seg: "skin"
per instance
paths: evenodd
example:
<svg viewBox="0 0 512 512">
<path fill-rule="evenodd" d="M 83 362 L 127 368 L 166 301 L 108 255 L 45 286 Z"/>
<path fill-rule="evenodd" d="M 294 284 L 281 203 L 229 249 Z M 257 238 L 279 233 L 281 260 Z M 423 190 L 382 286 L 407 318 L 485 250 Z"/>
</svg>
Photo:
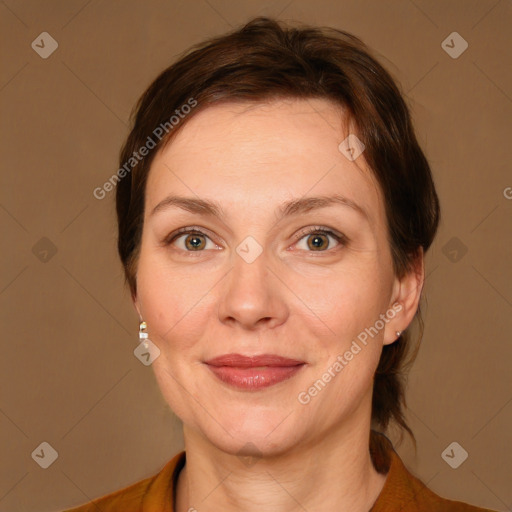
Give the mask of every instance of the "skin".
<svg viewBox="0 0 512 512">
<path fill-rule="evenodd" d="M 384 344 L 393 343 L 412 320 L 417 309 L 424 278 L 422 253 L 413 271 L 400 278 L 394 276 L 382 194 L 362 155 L 350 162 L 337 147 L 351 132 L 340 108 L 322 98 L 253 104 L 227 103 L 209 107 L 192 117 L 170 144 L 156 156 L 148 177 L 142 240 L 138 265 L 135 307 L 148 326 L 149 338 L 162 352 L 152 365 L 164 398 L 183 423 L 187 461 L 178 479 L 176 511 L 227 511 L 368 511 L 379 495 L 387 477 L 375 471 L 368 451 L 373 377 Z M 229 352 L 250 355 L 271 353 L 307 362 L 293 378 L 257 391 L 238 390 L 218 380 L 203 361 Z M 396 304 L 402 308 L 306 406 L 297 397 L 313 385 L 362 332 Z M 339 204 L 278 219 L 276 211 L 287 200 L 338 193 L 365 209 L 367 217 L 348 206 Z M 226 215 L 220 219 L 171 206 L 153 211 L 169 194 L 217 201 Z M 249 264 L 235 250 L 249 235 L 256 240 L 263 252 Z M 304 232 L 315 225 L 347 236 L 347 243 L 320 234 L 320 249 L 310 245 L 315 236 Z M 200 230 L 198 251 L 190 244 L 197 234 L 168 235 L 187 225 Z M 246 465 L 239 455 L 256 457 Z"/>
</svg>

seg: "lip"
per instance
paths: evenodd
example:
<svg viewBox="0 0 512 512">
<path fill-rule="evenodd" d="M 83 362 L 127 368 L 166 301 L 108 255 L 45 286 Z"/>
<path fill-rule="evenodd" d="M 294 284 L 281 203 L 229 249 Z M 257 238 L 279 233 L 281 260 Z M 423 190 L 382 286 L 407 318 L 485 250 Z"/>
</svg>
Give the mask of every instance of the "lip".
<svg viewBox="0 0 512 512">
<path fill-rule="evenodd" d="M 284 357 L 272 354 L 266 354 L 254 356 L 245 356 L 238 354 L 226 354 L 206 361 L 205 363 L 215 376 L 228 385 L 241 389 L 248 390 L 257 390 L 271 386 L 289 379 L 299 372 L 306 364 L 304 361 Z"/>
</svg>

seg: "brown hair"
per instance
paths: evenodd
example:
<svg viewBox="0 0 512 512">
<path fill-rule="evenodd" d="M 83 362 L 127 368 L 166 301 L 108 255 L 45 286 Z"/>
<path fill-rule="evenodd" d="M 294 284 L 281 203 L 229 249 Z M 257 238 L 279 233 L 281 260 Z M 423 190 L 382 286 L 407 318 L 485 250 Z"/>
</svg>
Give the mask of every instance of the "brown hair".
<svg viewBox="0 0 512 512">
<path fill-rule="evenodd" d="M 136 268 L 143 224 L 145 186 L 152 159 L 196 113 L 214 103 L 233 101 L 261 102 L 282 98 L 323 98 L 343 106 L 356 127 L 357 136 L 365 145 L 364 157 L 379 183 L 384 197 L 389 239 L 395 273 L 401 278 L 406 271 L 413 269 L 419 250 L 427 251 L 435 235 L 439 220 L 439 203 L 428 163 L 417 141 L 408 109 L 396 84 L 388 72 L 380 65 L 360 39 L 344 31 L 328 28 L 307 27 L 289 28 L 272 19 L 260 17 L 252 20 L 239 30 L 210 40 L 194 47 L 185 55 L 159 75 L 140 98 L 134 112 L 133 127 L 120 153 L 120 170 L 125 169 L 117 186 L 118 250 L 132 294 L 136 295 Z M 404 332 L 395 343 L 384 346 L 374 380 L 372 412 L 372 424 L 385 432 L 391 419 L 414 437 L 404 418 L 404 367 L 410 341 L 408 332 Z M 154 146 L 144 158 L 133 158 L 144 145 L 149 146 L 150 138 Z M 420 325 L 420 340 L 424 330 L 419 307 L 416 316 Z M 126 173 L 127 161 L 133 168 Z"/>
</svg>

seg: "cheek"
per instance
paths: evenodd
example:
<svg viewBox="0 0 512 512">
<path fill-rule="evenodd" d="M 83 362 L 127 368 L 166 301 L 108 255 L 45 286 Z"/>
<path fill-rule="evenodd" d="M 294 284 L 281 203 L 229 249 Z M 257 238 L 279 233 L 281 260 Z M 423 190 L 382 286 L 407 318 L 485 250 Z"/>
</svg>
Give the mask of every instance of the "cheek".
<svg viewBox="0 0 512 512">
<path fill-rule="evenodd" d="M 214 285 L 214 280 L 203 273 L 194 273 L 189 275 L 172 269 L 159 258 L 141 251 L 137 274 L 137 292 L 141 307 L 141 311 L 148 326 L 148 332 L 150 339 L 156 343 L 160 348 L 170 352 L 175 351 L 185 351 L 204 336 L 208 315 L 206 311 L 210 298 L 208 292 Z"/>
<path fill-rule="evenodd" d="M 148 326 L 149 339 L 159 347 L 160 355 L 151 365 L 163 396 L 175 414 L 187 423 L 195 423 L 201 411 L 195 409 L 190 400 L 191 395 L 200 396 L 202 382 L 190 379 L 192 365 L 197 363 L 201 341 L 207 331 L 206 323 L 208 316 L 205 307 L 208 301 L 207 291 L 212 287 L 202 279 L 189 279 L 181 273 L 174 271 L 160 261 L 153 255 L 141 252 L 137 274 L 137 292 L 142 314 Z"/>
<path fill-rule="evenodd" d="M 322 360 L 315 369 L 311 384 L 315 387 L 316 378 L 328 383 L 323 391 L 319 394 L 313 407 L 319 418 L 328 423 L 334 417 L 339 419 L 353 413 L 373 386 L 373 377 L 378 364 L 382 349 L 383 330 L 372 330 L 386 306 L 382 297 L 386 295 L 385 283 L 380 281 L 377 274 L 369 272 L 365 274 L 342 274 L 339 279 L 326 285 L 327 291 L 324 297 L 320 294 L 310 295 L 311 304 L 316 303 L 315 312 L 329 327 L 330 334 L 322 340 L 329 358 Z"/>
<path fill-rule="evenodd" d="M 374 330 L 381 314 L 385 312 L 389 290 L 389 282 L 381 277 L 382 273 L 377 262 L 366 265 L 362 265 L 358 270 L 355 265 L 350 272 L 344 271 L 338 272 L 335 279 L 324 279 L 317 281 L 318 287 L 312 287 L 310 282 L 297 281 L 298 293 L 306 297 L 304 301 L 322 321 L 317 323 L 328 335 L 322 338 L 322 343 L 328 354 L 328 361 L 323 361 L 315 374 L 321 372 L 316 377 L 320 378 L 330 368 L 336 375 L 335 382 L 325 396 L 341 404 L 347 404 L 367 391 L 372 385 L 373 375 L 378 364 L 382 348 L 383 329 Z M 332 367 L 336 360 L 344 368 L 338 372 Z M 304 315 L 308 313 L 305 308 Z M 328 326 L 328 330 L 322 326 Z"/>
<path fill-rule="evenodd" d="M 307 318 L 311 316 L 311 310 L 318 319 L 322 320 L 333 336 L 339 335 L 339 339 L 347 341 L 364 329 L 374 324 L 386 307 L 389 293 L 389 285 L 386 279 L 382 279 L 383 272 L 379 267 L 378 262 L 369 262 L 343 267 L 327 274 L 313 276 L 295 275 L 293 281 L 293 290 L 303 303 L 302 307 Z"/>
</svg>

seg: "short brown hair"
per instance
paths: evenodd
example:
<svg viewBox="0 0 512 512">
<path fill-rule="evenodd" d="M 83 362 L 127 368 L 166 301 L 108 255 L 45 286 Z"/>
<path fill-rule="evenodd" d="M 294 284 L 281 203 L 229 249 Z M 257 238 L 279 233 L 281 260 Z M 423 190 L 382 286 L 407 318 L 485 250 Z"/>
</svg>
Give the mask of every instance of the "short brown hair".
<svg viewBox="0 0 512 512">
<path fill-rule="evenodd" d="M 321 98 L 333 101 L 344 108 L 355 125 L 357 136 L 365 145 L 364 157 L 379 183 L 384 198 L 389 240 L 395 273 L 400 277 L 412 268 L 421 247 L 425 253 L 434 239 L 439 220 L 439 203 L 428 163 L 416 139 L 408 108 L 395 82 L 360 39 L 349 33 L 331 28 L 305 27 L 287 27 L 273 19 L 259 17 L 252 20 L 240 29 L 197 45 L 158 76 L 141 97 L 134 111 L 133 127 L 120 153 L 120 168 L 151 138 L 158 140 L 148 155 L 134 163 L 133 167 L 117 184 L 118 250 L 132 295 L 136 295 L 136 269 L 143 224 L 145 186 L 152 159 L 196 113 L 214 103 L 234 101 L 261 102 L 284 98 Z M 405 331 L 394 343 L 384 346 L 374 380 L 372 411 L 372 424 L 385 431 L 391 419 L 414 437 L 404 418 L 402 406 L 405 405 L 403 371 L 411 335 Z M 184 105 L 191 104 L 191 98 L 197 105 L 174 125 L 169 119 Z M 165 136 L 155 137 L 155 128 L 165 126 Z M 423 332 L 419 307 L 416 317 Z"/>
</svg>

